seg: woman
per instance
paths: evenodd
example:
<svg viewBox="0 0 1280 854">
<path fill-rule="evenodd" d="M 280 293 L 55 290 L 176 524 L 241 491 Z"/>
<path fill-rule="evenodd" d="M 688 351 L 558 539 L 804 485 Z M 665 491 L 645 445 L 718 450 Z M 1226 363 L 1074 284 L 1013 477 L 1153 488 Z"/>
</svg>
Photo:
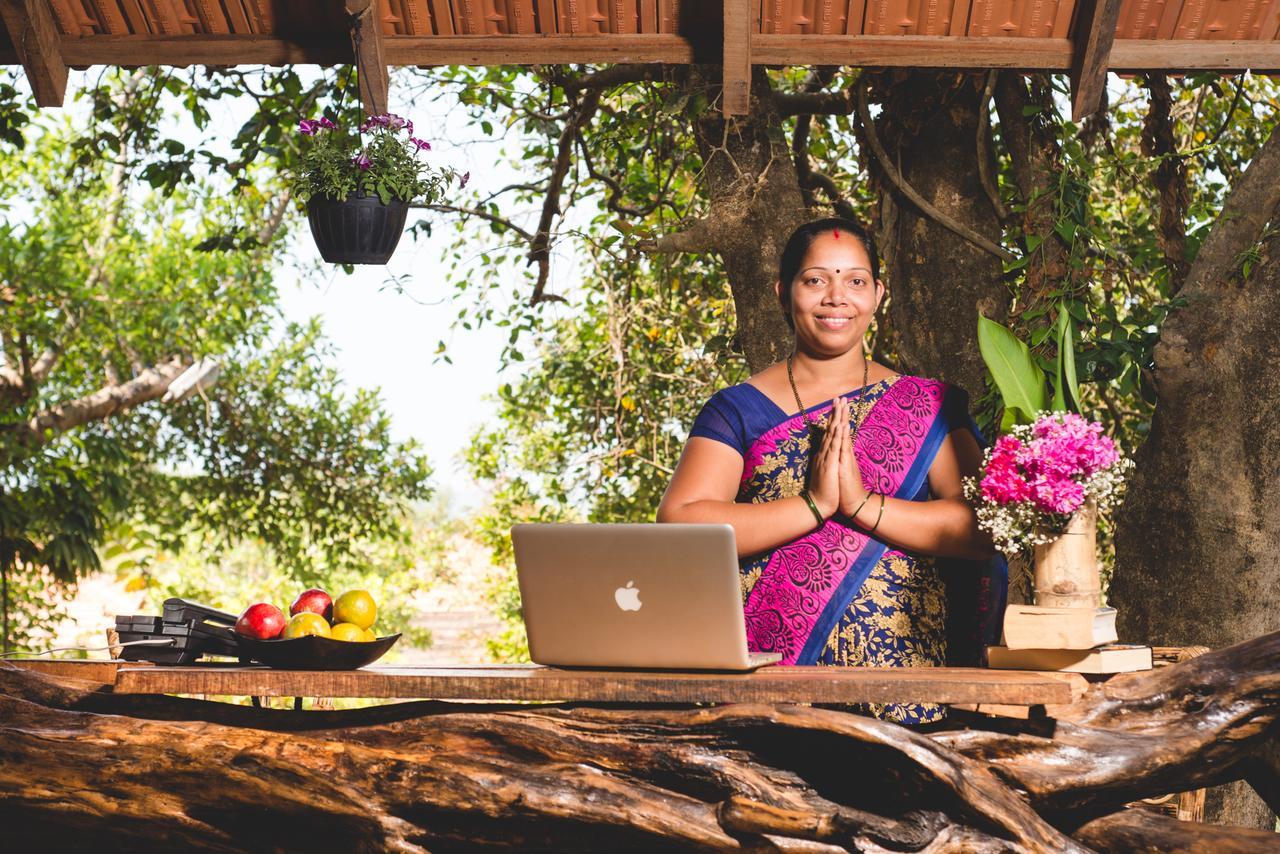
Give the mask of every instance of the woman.
<svg viewBox="0 0 1280 854">
<path fill-rule="evenodd" d="M 658 512 L 658 522 L 727 523 L 734 527 L 740 560 L 749 646 L 754 651 L 781 652 L 784 664 L 923 666 L 978 662 L 981 643 L 989 640 L 1003 601 L 1002 565 L 962 494 L 962 478 L 978 473 L 983 439 L 970 418 L 966 391 L 939 381 L 900 375 L 868 358 L 862 342 L 885 293 L 872 237 L 853 222 L 831 217 L 799 227 L 785 246 L 775 289 L 796 341 L 793 354 L 742 383 L 717 392 L 700 412 Z M 944 710 L 933 704 L 871 706 L 875 715 L 907 724 L 939 720 Z"/>
</svg>

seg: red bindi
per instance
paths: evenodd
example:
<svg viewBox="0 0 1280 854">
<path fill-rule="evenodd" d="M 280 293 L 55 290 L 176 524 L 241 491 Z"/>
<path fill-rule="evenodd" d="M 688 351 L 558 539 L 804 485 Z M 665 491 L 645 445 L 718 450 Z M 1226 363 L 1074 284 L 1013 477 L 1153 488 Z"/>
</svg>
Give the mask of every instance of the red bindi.
<svg viewBox="0 0 1280 854">
<path fill-rule="evenodd" d="M 835 239 L 839 239 L 840 234 L 838 229 L 833 229 L 833 238 Z"/>
</svg>

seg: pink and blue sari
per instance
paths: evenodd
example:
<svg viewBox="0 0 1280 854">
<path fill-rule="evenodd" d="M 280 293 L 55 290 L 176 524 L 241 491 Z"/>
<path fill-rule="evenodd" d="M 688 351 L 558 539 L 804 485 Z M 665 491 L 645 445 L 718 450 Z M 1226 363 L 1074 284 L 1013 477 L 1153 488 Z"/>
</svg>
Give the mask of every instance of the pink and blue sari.
<svg viewBox="0 0 1280 854">
<path fill-rule="evenodd" d="M 893 547 L 838 513 L 815 531 L 769 551 L 740 559 L 748 643 L 753 651 L 781 653 L 783 665 L 931 666 L 980 664 L 984 647 L 997 639 L 1008 578 L 1004 560 L 968 561 L 907 552 Z M 865 419 L 858 428 L 855 453 L 864 484 L 874 492 L 912 501 L 929 500 L 928 471 L 947 433 L 969 428 L 983 447 L 987 443 L 968 413 L 968 394 L 962 389 L 939 381 L 896 375 L 849 394 L 852 419 L 866 408 Z M 789 416 L 754 386 L 745 383 L 717 392 L 699 414 L 690 435 L 716 439 L 739 449 L 744 461 L 737 501 L 760 503 L 799 494 L 807 478 L 811 431 L 801 413 Z M 858 710 L 910 725 L 940 720 L 945 711 L 935 704 L 877 704 Z M 802 413 L 824 430 L 832 409 L 828 400 Z"/>
</svg>

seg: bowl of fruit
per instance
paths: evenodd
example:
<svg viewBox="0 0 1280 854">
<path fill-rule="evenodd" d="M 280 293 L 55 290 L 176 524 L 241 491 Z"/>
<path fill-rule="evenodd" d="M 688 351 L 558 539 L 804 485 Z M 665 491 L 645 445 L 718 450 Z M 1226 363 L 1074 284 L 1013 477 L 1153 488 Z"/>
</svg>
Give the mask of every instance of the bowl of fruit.
<svg viewBox="0 0 1280 854">
<path fill-rule="evenodd" d="M 234 632 L 242 660 L 247 658 L 275 668 L 307 670 L 352 670 L 374 662 L 396 643 L 401 634 L 378 637 L 373 630 L 377 615 L 377 604 L 366 590 L 351 590 L 333 599 L 325 591 L 314 588 L 301 593 L 289 607 L 289 617 L 272 603 L 256 603 L 245 609 L 236 622 Z"/>
</svg>

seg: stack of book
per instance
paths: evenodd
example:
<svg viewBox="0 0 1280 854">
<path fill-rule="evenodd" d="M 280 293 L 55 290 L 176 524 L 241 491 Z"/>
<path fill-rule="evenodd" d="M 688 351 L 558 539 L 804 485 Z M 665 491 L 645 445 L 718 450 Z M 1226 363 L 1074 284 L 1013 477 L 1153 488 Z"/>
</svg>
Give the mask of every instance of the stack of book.
<svg viewBox="0 0 1280 854">
<path fill-rule="evenodd" d="M 1107 674 L 1152 669 L 1152 650 L 1147 646 L 1119 644 L 1115 626 L 1116 609 L 1108 607 L 1091 608 L 1024 605 L 1010 605 L 1006 610 L 1004 622 L 1004 646 L 987 647 L 990 668 Z"/>
</svg>

